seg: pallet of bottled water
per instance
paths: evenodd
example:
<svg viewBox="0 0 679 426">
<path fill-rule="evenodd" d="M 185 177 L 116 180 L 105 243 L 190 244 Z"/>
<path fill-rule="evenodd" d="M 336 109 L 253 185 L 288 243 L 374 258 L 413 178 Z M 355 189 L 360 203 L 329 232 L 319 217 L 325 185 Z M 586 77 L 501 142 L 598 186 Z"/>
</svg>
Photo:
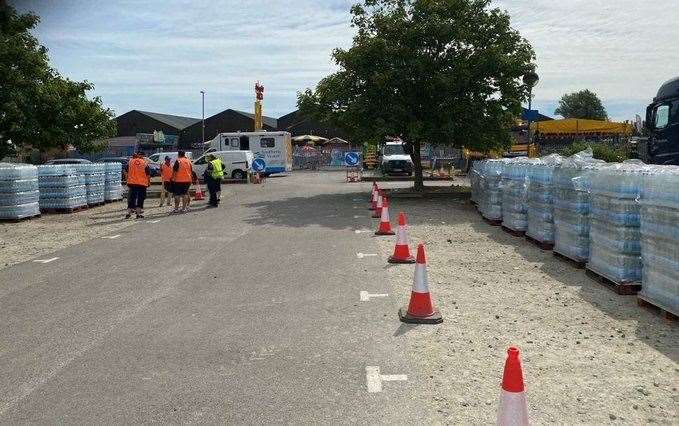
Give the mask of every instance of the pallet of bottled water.
<svg viewBox="0 0 679 426">
<path fill-rule="evenodd" d="M 37 167 L 26 164 L 22 164 L 0 163 L 0 220 L 15 220 L 28 218 L 40 215 L 38 200 L 39 199 Z"/>
<path fill-rule="evenodd" d="M 106 163 L 105 164 L 104 200 L 107 201 L 116 201 L 122 199 L 123 192 L 122 181 L 122 164 L 117 162 Z"/>
<path fill-rule="evenodd" d="M 502 174 L 507 160 L 499 159 L 490 159 L 484 161 L 480 171 L 482 176 L 480 190 L 479 205 L 482 216 L 487 219 L 493 221 L 500 221 L 502 218 L 502 189 L 501 184 Z"/>
<path fill-rule="evenodd" d="M 502 225 L 507 228 L 519 232 L 525 232 L 528 226 L 527 211 L 527 172 L 530 165 L 535 164 L 540 160 L 536 160 L 525 158 L 516 158 L 506 162 L 501 175 L 502 199 Z"/>
<path fill-rule="evenodd" d="M 68 210 L 72 209 L 76 209 L 87 205 L 85 176 L 81 173 L 72 165 L 42 165 L 38 167 L 38 180 L 40 195 L 39 201 L 40 209 L 64 209 Z"/>
<path fill-rule="evenodd" d="M 640 218 L 640 209 L 639 200 L 642 182 L 649 168 L 639 161 L 620 163 L 611 164 L 598 170 L 591 175 L 590 245 L 588 269 L 618 284 L 623 284 L 640 282 L 642 277 Z"/>
<path fill-rule="evenodd" d="M 86 199 L 88 205 L 96 205 L 104 202 L 105 176 L 105 163 L 89 163 L 87 164 L 79 164 L 75 166 L 78 171 L 84 174 L 86 187 Z"/>
<path fill-rule="evenodd" d="M 679 166 L 649 166 L 649 170 L 642 183 L 640 209 L 641 254 L 643 263 L 642 280 L 642 287 L 639 297 L 648 301 L 659 307 L 676 315 L 679 314 Z"/>
<path fill-rule="evenodd" d="M 482 169 L 484 166 L 485 161 L 483 160 L 473 162 L 469 175 L 471 190 L 471 201 L 475 203 L 478 206 L 481 195 L 482 179 L 483 181 Z"/>
<path fill-rule="evenodd" d="M 564 160 L 561 156 L 553 154 L 528 164 L 526 175 L 528 184 L 527 195 L 527 226 L 526 235 L 531 238 L 541 243 L 550 244 L 554 244 L 554 173 L 556 168 Z"/>
<path fill-rule="evenodd" d="M 590 195 L 591 175 L 604 165 L 603 161 L 593 159 L 591 149 L 566 158 L 554 171 L 554 208 L 555 240 L 554 251 L 577 262 L 585 263 L 589 258 L 589 237 L 590 225 L 589 221 L 590 205 Z"/>
</svg>

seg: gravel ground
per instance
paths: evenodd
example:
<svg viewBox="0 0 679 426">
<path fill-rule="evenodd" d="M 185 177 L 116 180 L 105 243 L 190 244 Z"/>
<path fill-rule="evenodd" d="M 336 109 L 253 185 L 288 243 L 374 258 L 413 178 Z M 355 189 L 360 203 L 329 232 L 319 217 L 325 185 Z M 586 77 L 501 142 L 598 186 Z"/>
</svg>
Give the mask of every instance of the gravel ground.
<svg viewBox="0 0 679 426">
<path fill-rule="evenodd" d="M 126 201 L 124 200 L 70 214 L 43 214 L 40 218 L 22 221 L 17 223 L 0 222 L 0 269 L 62 249 L 101 236 L 108 235 L 115 231 L 135 224 L 135 219 L 124 220 Z M 158 199 L 150 199 L 146 203 L 145 219 L 150 220 L 159 217 L 165 217 L 169 211 L 167 207 L 157 208 Z"/>
<path fill-rule="evenodd" d="M 432 403 L 446 423 L 465 424 L 494 423 L 506 348 L 514 344 L 521 349 L 532 423 L 631 424 L 648 423 L 679 424 L 677 409 L 679 405 L 679 326 L 667 322 L 654 313 L 638 307 L 634 296 L 619 296 L 587 277 L 584 273 L 523 240 L 484 223 L 474 208 L 466 201 L 451 199 L 410 200 L 392 198 L 390 212 L 394 223 L 400 209 L 408 213 L 411 243 L 425 242 L 429 261 L 429 281 L 434 300 L 445 320 L 441 325 L 400 326 L 394 336 L 406 338 L 413 354 L 430 374 L 431 383 L 436 395 Z M 385 266 L 386 273 L 402 305 L 407 305 L 413 272 L 413 266 Z M 393 251 L 394 238 L 382 237 L 379 241 L 381 254 L 386 257 Z"/>
</svg>

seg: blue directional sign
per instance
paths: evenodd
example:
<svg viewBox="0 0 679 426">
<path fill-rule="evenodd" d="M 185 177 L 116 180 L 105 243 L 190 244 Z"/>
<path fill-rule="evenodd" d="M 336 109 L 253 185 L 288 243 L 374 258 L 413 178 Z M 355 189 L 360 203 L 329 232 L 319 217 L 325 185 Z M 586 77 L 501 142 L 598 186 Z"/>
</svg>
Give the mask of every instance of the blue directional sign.
<svg viewBox="0 0 679 426">
<path fill-rule="evenodd" d="M 358 153 L 354 152 L 347 152 L 345 155 L 345 164 L 350 167 L 354 167 L 358 165 L 359 163 L 359 157 Z"/>
<path fill-rule="evenodd" d="M 262 172 L 266 169 L 266 165 L 265 160 L 261 158 L 258 158 L 253 161 L 252 165 L 252 169 L 256 172 Z"/>
</svg>

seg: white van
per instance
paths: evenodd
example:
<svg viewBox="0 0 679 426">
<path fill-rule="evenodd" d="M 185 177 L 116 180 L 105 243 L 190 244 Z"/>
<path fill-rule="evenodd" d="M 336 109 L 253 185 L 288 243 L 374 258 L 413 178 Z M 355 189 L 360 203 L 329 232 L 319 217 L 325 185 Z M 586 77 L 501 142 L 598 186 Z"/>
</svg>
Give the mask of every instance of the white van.
<svg viewBox="0 0 679 426">
<path fill-rule="evenodd" d="M 171 162 L 174 162 L 178 156 L 178 152 L 160 152 L 149 155 L 148 158 L 150 162 L 159 164 L 163 162 L 166 156 L 170 156 Z M 184 153 L 188 159 L 192 160 L 193 156 L 192 157 L 192 152 L 188 151 Z"/>
<path fill-rule="evenodd" d="M 239 150 L 235 151 L 213 151 L 205 154 L 194 161 L 193 162 L 193 170 L 201 180 L 207 167 L 208 162 L 207 157 L 209 154 L 221 159 L 224 165 L 224 178 L 242 179 L 246 179 L 248 170 L 249 170 L 255 158 L 253 153 L 250 151 Z"/>
<path fill-rule="evenodd" d="M 292 171 L 292 147 L 291 136 L 290 132 L 276 131 L 269 132 L 265 131 L 257 132 L 245 132 L 223 133 L 218 134 L 214 139 L 205 143 L 206 147 L 210 151 L 248 150 L 253 152 L 256 158 L 263 158 L 266 164 L 265 175 L 288 172 Z"/>
</svg>

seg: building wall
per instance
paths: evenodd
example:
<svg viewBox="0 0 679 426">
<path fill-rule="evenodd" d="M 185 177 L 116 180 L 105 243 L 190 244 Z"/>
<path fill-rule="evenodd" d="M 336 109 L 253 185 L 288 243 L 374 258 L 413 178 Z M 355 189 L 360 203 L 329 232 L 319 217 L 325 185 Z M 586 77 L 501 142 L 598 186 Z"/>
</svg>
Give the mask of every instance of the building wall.
<svg viewBox="0 0 679 426">
<path fill-rule="evenodd" d="M 251 118 L 238 113 L 232 110 L 225 110 L 225 111 L 205 119 L 205 140 L 208 141 L 212 139 L 219 133 L 243 131 L 241 132 L 247 132 L 254 131 L 254 120 Z M 180 146 L 187 148 L 194 144 L 202 142 L 202 122 L 200 121 L 180 131 Z M 265 124 L 264 129 L 270 131 L 274 131 L 277 129 Z"/>
</svg>

